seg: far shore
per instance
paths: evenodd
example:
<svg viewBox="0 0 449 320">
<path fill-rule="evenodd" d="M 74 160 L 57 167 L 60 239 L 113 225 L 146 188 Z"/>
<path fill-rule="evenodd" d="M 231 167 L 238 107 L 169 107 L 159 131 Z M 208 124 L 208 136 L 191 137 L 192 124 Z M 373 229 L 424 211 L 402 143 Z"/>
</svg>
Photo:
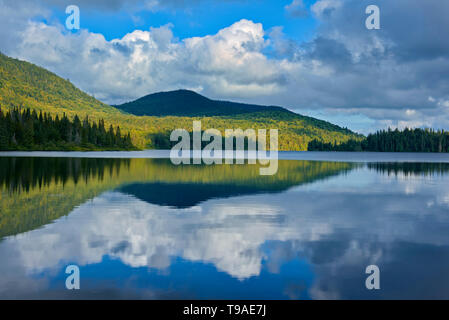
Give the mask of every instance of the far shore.
<svg viewBox="0 0 449 320">
<path fill-rule="evenodd" d="M 363 163 L 374 162 L 409 162 L 424 163 L 428 162 L 433 163 L 449 163 L 449 153 L 408 153 L 372 152 L 330 152 L 308 151 L 278 151 L 278 159 L 283 160 L 297 160 L 320 161 L 349 162 L 359 162 Z M 0 151 L 0 157 L 44 157 L 87 158 L 137 158 L 160 159 L 166 159 L 170 158 L 170 150 L 145 150 L 141 151 Z M 248 158 L 246 154 L 242 154 L 237 156 Z"/>
</svg>

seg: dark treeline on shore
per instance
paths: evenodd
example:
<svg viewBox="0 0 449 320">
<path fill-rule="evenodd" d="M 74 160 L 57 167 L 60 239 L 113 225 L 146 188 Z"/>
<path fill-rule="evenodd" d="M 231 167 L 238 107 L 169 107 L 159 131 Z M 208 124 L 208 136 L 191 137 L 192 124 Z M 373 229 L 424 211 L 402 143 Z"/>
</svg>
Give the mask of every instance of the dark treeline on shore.
<svg viewBox="0 0 449 320">
<path fill-rule="evenodd" d="M 341 144 L 323 143 L 317 140 L 311 141 L 308 146 L 308 151 L 358 151 L 381 152 L 434 152 L 436 153 L 449 152 L 449 132 L 441 130 L 425 129 L 409 129 L 407 128 L 402 131 L 397 129 L 393 130 L 389 129 L 379 131 L 373 134 L 369 134 L 366 138 L 360 141 L 351 140 Z"/>
<path fill-rule="evenodd" d="M 0 109 L 0 150 L 70 150 L 74 151 L 79 150 L 126 150 L 135 149 L 131 141 L 130 134 L 122 135 L 119 126 L 115 130 L 111 125 L 107 131 L 105 128 L 104 121 L 100 120 L 98 123 L 89 121 L 87 116 L 82 122 L 77 115 L 71 120 L 65 115 L 60 119 L 58 115 L 54 118 L 48 113 L 37 113 L 28 109 L 21 109 L 17 108 L 5 113 Z"/>
<path fill-rule="evenodd" d="M 183 139 L 179 138 L 175 141 L 170 141 L 170 132 L 161 133 L 151 134 L 150 136 L 153 143 L 156 149 L 171 149 Z M 221 146 L 224 151 L 226 147 L 226 137 L 222 136 L 214 136 L 205 141 L 201 139 L 200 144 L 201 145 L 200 149 L 202 150 L 213 141 L 215 142 L 221 140 Z M 237 141 L 237 137 L 233 136 L 232 138 L 233 143 L 232 148 L 234 150 L 249 150 L 250 146 L 249 147 L 250 142 L 248 137 L 243 137 L 243 146 L 238 145 Z M 194 146 L 194 140 L 192 132 L 189 132 L 189 142 L 190 150 L 193 150 Z M 267 134 L 266 140 L 269 144 L 270 138 L 269 134 Z M 202 138 L 205 131 L 201 131 L 200 135 Z M 255 144 L 257 149 L 256 140 L 252 140 Z"/>
</svg>

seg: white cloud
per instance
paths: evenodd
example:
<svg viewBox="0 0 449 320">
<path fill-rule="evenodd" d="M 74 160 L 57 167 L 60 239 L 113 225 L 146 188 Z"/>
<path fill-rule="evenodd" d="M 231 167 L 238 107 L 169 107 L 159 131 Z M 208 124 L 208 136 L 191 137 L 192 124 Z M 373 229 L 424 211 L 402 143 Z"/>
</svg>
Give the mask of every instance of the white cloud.
<svg viewBox="0 0 449 320">
<path fill-rule="evenodd" d="M 437 104 L 440 106 L 449 108 L 449 100 L 442 100 Z"/>
<path fill-rule="evenodd" d="M 316 16 L 320 17 L 327 12 L 329 13 L 330 12 L 340 7 L 342 4 L 340 0 L 320 0 L 315 3 L 311 6 L 311 10 Z"/>
<path fill-rule="evenodd" d="M 174 38 L 170 24 L 157 28 L 152 28 L 148 31 L 136 30 L 120 39 L 107 40 L 101 35 L 82 30 L 78 35 L 65 32 L 62 26 L 51 26 L 37 22 L 29 22 L 28 27 L 21 34 L 21 40 L 14 53 L 20 58 L 31 61 L 47 68 L 66 78 L 70 79 L 83 89 L 110 103 L 122 102 L 156 91 L 189 87 L 194 88 L 203 87 L 205 91 L 217 95 L 236 95 L 243 94 L 250 96 L 272 94 L 281 90 L 284 71 L 288 66 L 278 61 L 268 59 L 262 52 L 267 45 L 262 25 L 246 20 L 241 20 L 213 35 L 185 39 L 181 41 Z"/>
<path fill-rule="evenodd" d="M 437 99 L 433 98 L 435 97 L 429 96 L 428 101 L 439 107 L 445 108 L 449 108 L 449 99 L 441 98 Z"/>
<path fill-rule="evenodd" d="M 287 12 L 291 15 L 295 17 L 303 17 L 307 16 L 308 12 L 307 11 L 304 3 L 303 0 L 293 0 L 292 2 L 284 7 Z"/>
</svg>

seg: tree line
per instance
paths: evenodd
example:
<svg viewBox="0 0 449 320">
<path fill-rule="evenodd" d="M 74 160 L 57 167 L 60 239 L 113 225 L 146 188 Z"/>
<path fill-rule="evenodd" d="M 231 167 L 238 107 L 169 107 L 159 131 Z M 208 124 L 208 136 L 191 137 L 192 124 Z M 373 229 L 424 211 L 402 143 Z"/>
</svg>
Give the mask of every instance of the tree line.
<svg viewBox="0 0 449 320">
<path fill-rule="evenodd" d="M 350 140 L 344 143 L 324 143 L 315 139 L 308 143 L 308 151 L 359 151 L 382 152 L 433 152 L 438 153 L 449 152 L 449 133 L 443 130 L 425 129 L 416 128 L 412 129 L 407 128 L 401 131 L 397 129 L 393 130 L 390 129 L 386 130 L 380 130 L 373 134 L 369 134 L 366 138 L 360 141 Z"/>
<path fill-rule="evenodd" d="M 88 115 L 82 122 L 77 115 L 71 120 L 64 114 L 60 119 L 57 114 L 54 118 L 48 113 L 37 113 L 35 110 L 16 108 L 4 113 L 0 106 L 0 150 L 126 150 L 135 149 L 132 143 L 130 133 L 122 135 L 119 126 L 115 128 L 111 125 L 108 130 L 105 129 L 104 120 L 99 120 L 98 123 L 89 121 Z"/>
</svg>

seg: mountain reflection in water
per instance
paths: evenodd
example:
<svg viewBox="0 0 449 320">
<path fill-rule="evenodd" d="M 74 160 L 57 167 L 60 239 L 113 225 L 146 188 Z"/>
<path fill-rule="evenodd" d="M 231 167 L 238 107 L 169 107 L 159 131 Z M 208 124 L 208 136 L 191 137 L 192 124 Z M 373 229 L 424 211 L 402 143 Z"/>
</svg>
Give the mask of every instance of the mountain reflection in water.
<svg viewBox="0 0 449 320">
<path fill-rule="evenodd" d="M 224 298 L 244 299 L 397 298 L 449 298 L 447 268 L 449 264 L 449 176 L 449 164 L 391 163 L 364 164 L 311 161 L 280 161 L 278 175 L 260 177 L 257 165 L 175 166 L 164 159 L 0 158 L 0 298 Z M 82 289 L 77 292 L 65 290 L 65 267 L 69 264 L 80 265 Z M 370 264 L 378 264 L 381 271 L 381 290 L 374 292 L 365 289 L 365 267 Z"/>
</svg>

